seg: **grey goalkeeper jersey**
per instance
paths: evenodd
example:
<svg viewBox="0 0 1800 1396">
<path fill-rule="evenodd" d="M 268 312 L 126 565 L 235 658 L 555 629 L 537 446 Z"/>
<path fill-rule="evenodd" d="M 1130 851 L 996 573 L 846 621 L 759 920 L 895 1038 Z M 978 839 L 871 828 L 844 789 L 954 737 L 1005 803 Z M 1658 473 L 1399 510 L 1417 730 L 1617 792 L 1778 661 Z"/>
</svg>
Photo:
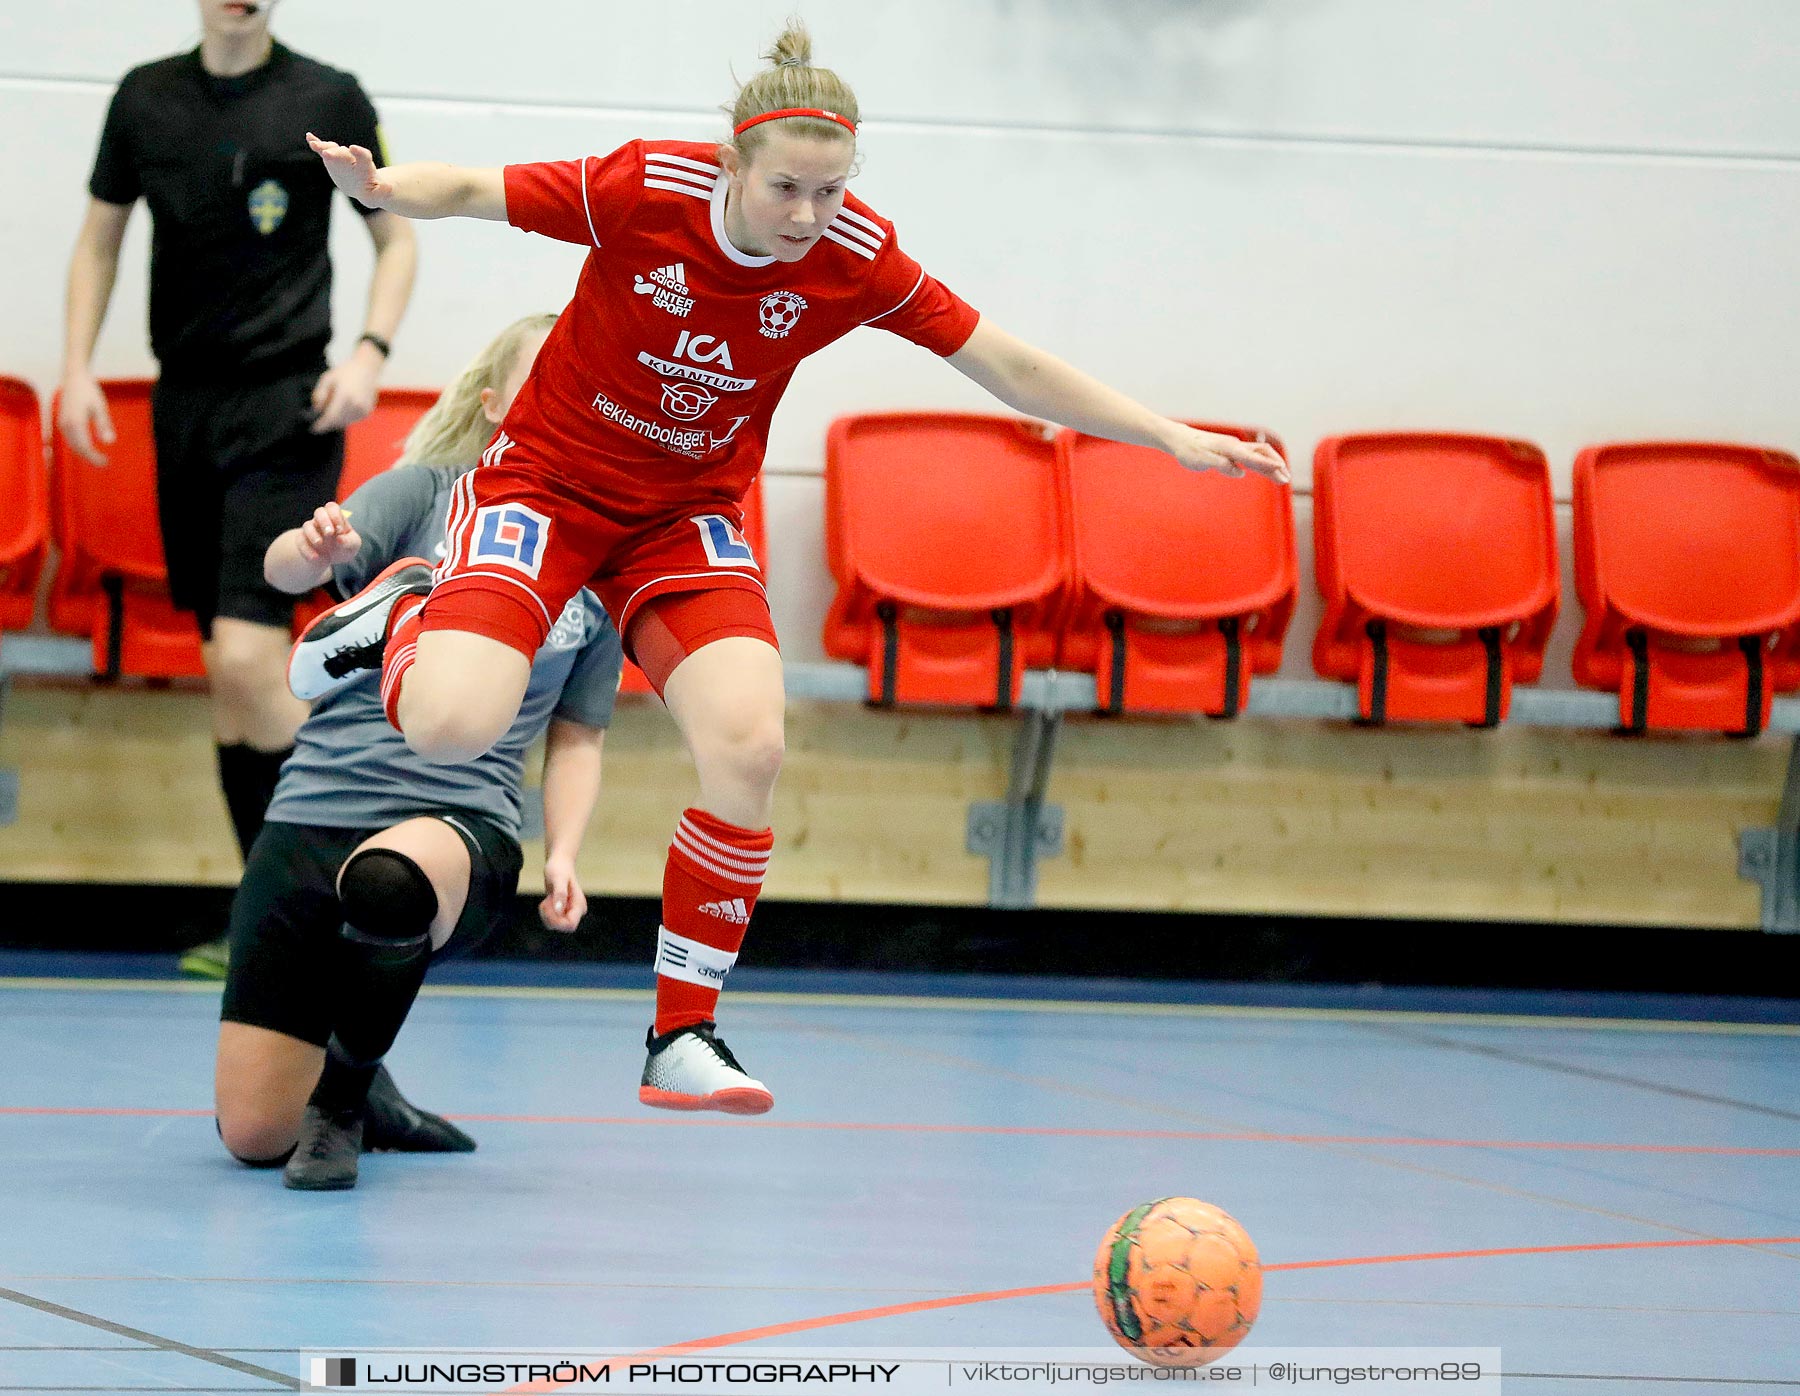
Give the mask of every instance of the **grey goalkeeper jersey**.
<svg viewBox="0 0 1800 1396">
<path fill-rule="evenodd" d="M 434 765 L 415 755 L 385 717 L 379 695 L 379 675 L 373 673 L 317 701 L 297 734 L 294 752 L 285 762 L 266 819 L 277 822 L 344 828 L 379 828 L 428 811 L 455 810 L 480 813 L 519 837 L 525 755 L 555 716 L 599 728 L 610 723 L 622 665 L 620 638 L 593 593 L 583 589 L 568 604 L 533 660 L 528 688 L 514 724 L 489 752 L 471 763 Z M 400 466 L 376 476 L 344 502 L 363 544 L 356 559 L 333 573 L 339 592 L 350 596 L 398 557 L 416 556 L 435 561 L 442 556 L 452 474 L 429 466 Z"/>
</svg>

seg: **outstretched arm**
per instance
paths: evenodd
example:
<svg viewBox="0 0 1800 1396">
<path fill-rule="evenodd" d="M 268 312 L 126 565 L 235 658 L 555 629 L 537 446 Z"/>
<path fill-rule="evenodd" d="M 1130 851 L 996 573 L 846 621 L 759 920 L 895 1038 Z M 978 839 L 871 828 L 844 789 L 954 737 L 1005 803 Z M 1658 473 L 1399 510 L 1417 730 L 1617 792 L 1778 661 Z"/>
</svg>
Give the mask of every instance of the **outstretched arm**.
<svg viewBox="0 0 1800 1396">
<path fill-rule="evenodd" d="M 1288 479 L 1288 468 L 1272 445 L 1242 442 L 1233 437 L 1201 431 L 1160 415 L 1061 360 L 981 319 L 966 344 L 946 361 L 1013 409 L 1097 436 L 1163 450 L 1189 470 L 1214 470 L 1236 477 L 1248 470 L 1281 483 Z"/>
<path fill-rule="evenodd" d="M 460 216 L 500 221 L 507 220 L 503 171 L 499 169 L 463 167 L 437 163 L 414 163 L 378 168 L 366 147 L 341 145 L 307 133 L 308 146 L 321 158 L 335 185 L 367 207 L 388 210 L 408 218 L 431 219 Z"/>
</svg>

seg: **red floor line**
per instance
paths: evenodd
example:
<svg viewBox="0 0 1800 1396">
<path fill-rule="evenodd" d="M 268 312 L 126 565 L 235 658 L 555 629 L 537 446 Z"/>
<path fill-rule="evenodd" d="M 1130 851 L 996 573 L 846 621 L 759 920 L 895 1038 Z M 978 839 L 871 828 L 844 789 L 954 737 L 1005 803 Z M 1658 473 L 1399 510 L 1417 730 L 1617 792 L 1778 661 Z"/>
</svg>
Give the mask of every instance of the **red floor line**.
<svg viewBox="0 0 1800 1396">
<path fill-rule="evenodd" d="M 1010 1299 L 1089 1291 L 1092 1281 L 1079 1282 L 983 1292 L 910 1302 L 786 1322 L 696 1339 L 612 1360 L 617 1365 L 681 1355 L 863 1321 Z M 1268 1264 L 1262 1268 L 1267 1272 L 1464 1259 L 1656 1249 L 1793 1244 L 1800 1243 L 1800 1236 L 1779 1237 L 1705 1238 L 1482 1249 L 1356 1257 Z M 557 1383 L 528 1383 L 506 1388 L 507 1396 L 541 1396 L 561 1389 Z"/>
<path fill-rule="evenodd" d="M 85 1117 L 93 1116 L 110 1117 L 208 1118 L 215 1113 L 209 1109 L 140 1108 L 116 1107 L 0 1107 L 0 1116 Z"/>
<path fill-rule="evenodd" d="M 670 1118 L 456 1114 L 450 1119 L 477 1122 L 609 1125 L 635 1125 L 1025 1136 L 1202 1142 L 1244 1142 L 1458 1148 L 1474 1148 L 1794 1157 L 1800 1157 L 1800 1148 L 1768 1148 L 1682 1144 L 1623 1143 L 1574 1141 L 1521 1141 L 1400 1136 L 1319 1135 L 1254 1131 L 1193 1131 L 871 1122 L 740 1120 L 702 1117 Z"/>
<path fill-rule="evenodd" d="M 777 1121 L 698 1117 L 628 1117 L 459 1113 L 447 1117 L 458 1122 L 596 1126 L 692 1127 L 1048 1137 L 1365 1146 L 1595 1152 L 1792 1158 L 1800 1156 L 1800 1149 L 1676 1144 L 1473 1139 L 1397 1136 L 1320 1135 L 1240 1131 L 1120 1130 L 1116 1129 L 875 1122 Z M 99 1107 L 0 1107 L 0 1116 L 135 1117 L 207 1118 L 214 1112 L 202 1109 Z"/>
<path fill-rule="evenodd" d="M 1494 1257 L 1608 1252 L 1630 1250 L 1800 1244 L 1800 1236 L 1783 1237 L 1691 1238 L 1645 1241 L 1481 1249 L 1289 1262 L 1263 1266 L 1266 1271 L 1289 1271 L 1367 1265 Z"/>
</svg>

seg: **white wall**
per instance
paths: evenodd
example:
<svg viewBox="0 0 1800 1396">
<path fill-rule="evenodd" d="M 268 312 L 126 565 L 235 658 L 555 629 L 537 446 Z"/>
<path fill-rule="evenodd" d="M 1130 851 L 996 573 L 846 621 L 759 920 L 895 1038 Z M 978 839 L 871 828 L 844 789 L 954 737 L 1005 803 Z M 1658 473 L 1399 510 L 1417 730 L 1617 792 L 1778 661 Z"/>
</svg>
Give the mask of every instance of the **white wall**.
<svg viewBox="0 0 1800 1396">
<path fill-rule="evenodd" d="M 1575 448 L 1598 439 L 1698 434 L 1800 447 L 1795 395 L 1800 298 L 1792 250 L 1800 218 L 1800 6 L 1782 0 L 1153 0 L 811 0 L 818 57 L 854 81 L 866 114 L 859 192 L 896 221 L 908 250 L 991 317 L 1167 411 L 1264 423 L 1285 437 L 1303 480 L 1315 440 L 1335 431 L 1414 425 L 1501 432 L 1537 440 L 1550 454 L 1564 495 Z M 295 47 L 358 72 L 380 106 L 394 157 L 485 163 L 578 155 L 640 134 L 707 138 L 723 128 L 716 110 L 791 6 L 766 0 L 693 0 L 665 7 L 580 0 L 280 0 L 275 29 Z M 0 238 L 0 369 L 50 387 L 59 357 L 61 281 L 107 94 L 125 67 L 194 42 L 198 23 L 187 0 L 91 0 L 82 6 L 13 3 L 0 6 L 0 186 L 12 195 Z M 803 368 L 778 419 L 770 450 L 771 576 L 788 653 L 811 658 L 828 593 L 819 520 L 824 425 L 844 411 L 909 405 L 982 406 L 981 395 L 920 351 L 875 331 L 853 338 Z M 491 224 L 423 225 L 421 283 L 388 374 L 391 383 L 442 383 L 500 322 L 566 298 L 580 253 Z M 98 362 L 102 373 L 145 373 L 144 226 L 138 215 Z M 338 221 L 339 331 L 357 329 L 368 261 L 357 219 Z M 1306 673 L 1304 613 L 1287 670 Z"/>
</svg>

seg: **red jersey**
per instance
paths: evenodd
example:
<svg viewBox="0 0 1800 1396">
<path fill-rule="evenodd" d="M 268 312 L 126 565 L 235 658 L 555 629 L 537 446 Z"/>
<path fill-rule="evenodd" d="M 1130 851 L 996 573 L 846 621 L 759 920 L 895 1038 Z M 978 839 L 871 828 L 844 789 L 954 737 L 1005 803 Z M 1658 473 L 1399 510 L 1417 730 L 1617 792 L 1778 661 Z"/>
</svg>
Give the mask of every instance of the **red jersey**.
<svg viewBox="0 0 1800 1396">
<path fill-rule="evenodd" d="M 799 362 L 860 325 L 875 325 L 947 357 L 965 344 L 980 317 L 898 247 L 892 224 L 851 195 L 808 255 L 794 264 L 744 253 L 731 244 L 723 228 L 727 179 L 707 143 L 634 141 L 601 158 L 507 166 L 504 173 L 508 220 L 522 229 L 590 247 L 573 299 L 556 324 L 505 421 L 505 432 L 570 486 L 607 509 L 645 516 L 711 499 L 736 504 L 762 465 L 771 415 Z"/>
</svg>

